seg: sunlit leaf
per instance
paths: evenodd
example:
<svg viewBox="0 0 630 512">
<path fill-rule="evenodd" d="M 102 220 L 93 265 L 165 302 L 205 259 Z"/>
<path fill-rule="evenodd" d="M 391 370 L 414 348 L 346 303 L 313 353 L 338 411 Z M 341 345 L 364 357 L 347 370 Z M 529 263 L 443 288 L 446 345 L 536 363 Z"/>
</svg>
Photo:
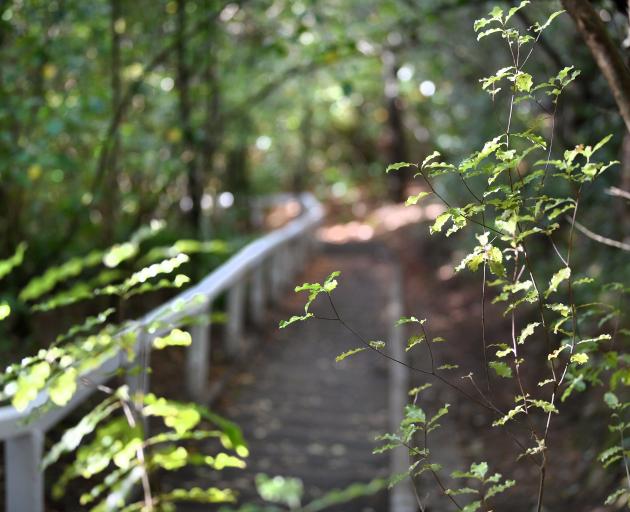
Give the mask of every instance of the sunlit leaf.
<svg viewBox="0 0 630 512">
<path fill-rule="evenodd" d="M 340 362 L 351 356 L 363 351 L 366 350 L 366 347 L 357 347 L 359 348 L 352 349 L 341 354 L 337 356 L 336 356 L 335 360 L 336 362 Z"/>
</svg>

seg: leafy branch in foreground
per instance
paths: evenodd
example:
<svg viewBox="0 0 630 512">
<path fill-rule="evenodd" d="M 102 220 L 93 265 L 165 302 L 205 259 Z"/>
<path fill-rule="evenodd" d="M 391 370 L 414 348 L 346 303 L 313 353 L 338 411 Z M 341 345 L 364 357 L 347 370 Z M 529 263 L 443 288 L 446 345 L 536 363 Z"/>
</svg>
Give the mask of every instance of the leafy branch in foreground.
<svg viewBox="0 0 630 512">
<path fill-rule="evenodd" d="M 248 451 L 239 427 L 198 405 L 174 401 L 122 385 L 111 387 L 91 380 L 93 373 L 109 360 L 125 356 L 127 363 L 124 373 L 130 376 L 150 370 L 138 350 L 143 330 L 151 334 L 151 348 L 158 350 L 191 344 L 191 336 L 185 331 L 158 318 L 149 325 L 120 320 L 126 299 L 166 288 L 178 288 L 190 282 L 184 274 L 171 275 L 189 260 L 183 249 L 193 252 L 214 252 L 223 248 L 220 244 L 185 241 L 166 248 L 155 248 L 139 262 L 140 266 L 126 275 L 121 266 L 133 267 L 132 261 L 141 254 L 141 244 L 163 228 L 163 223 L 153 223 L 150 227 L 140 229 L 129 242 L 118 244 L 105 251 L 95 251 L 83 258 L 74 258 L 32 279 L 20 294 L 20 300 L 34 302 L 33 310 L 51 310 L 104 295 L 118 298 L 111 306 L 73 326 L 53 340 L 49 347 L 6 368 L 0 378 L 0 400 L 9 401 L 19 411 L 26 411 L 39 396 L 44 399 L 28 417 L 33 418 L 57 406 L 67 406 L 81 387 L 91 387 L 106 397 L 72 427 L 66 430 L 44 457 L 43 467 L 61 463 L 61 457 L 72 454 L 72 462 L 63 468 L 52 490 L 53 498 L 61 498 L 74 481 L 81 479 L 87 483 L 80 499 L 81 506 L 94 511 L 132 511 L 173 510 L 176 502 L 223 503 L 236 501 L 236 494 L 228 489 L 176 488 L 163 492 L 154 485 L 156 475 L 190 466 L 205 466 L 220 471 L 226 468 L 243 468 Z M 0 263 L 0 275 L 4 277 L 23 260 L 25 247 L 21 245 L 13 257 Z M 202 454 L 193 444 L 216 438 L 218 450 L 210 454 Z M 5 318 L 11 313 L 0 305 L 0 313 Z M 142 490 L 141 499 L 133 491 L 138 485 Z M 147 432 L 150 421 L 155 432 Z"/>
<path fill-rule="evenodd" d="M 329 292 L 325 294 L 333 313 L 332 317 L 361 342 L 361 346 L 343 353 L 336 359 L 341 360 L 368 349 L 457 391 L 491 415 L 493 428 L 505 429 L 515 445 L 514 466 L 524 461 L 538 468 L 538 490 L 533 508 L 540 512 L 545 504 L 550 449 L 549 433 L 555 422 L 565 414 L 563 404 L 591 387 L 605 386 L 607 403 L 613 410 L 612 433 L 618 434 L 615 444 L 599 456 L 604 465 L 622 467 L 627 485 L 609 496 L 607 503 L 627 502 L 630 490 L 625 433 L 629 425 L 621 417 L 628 404 L 613 392 L 630 384 L 629 358 L 625 350 L 628 331 L 620 327 L 626 316 L 622 305 L 630 289 L 621 283 L 602 283 L 587 274 L 590 261 L 582 256 L 576 242 L 577 217 L 586 207 L 582 200 L 593 182 L 618 163 L 600 158 L 612 134 L 590 145 L 580 145 L 557 154 L 553 147 L 553 118 L 550 134 L 530 126 L 517 131 L 514 113 L 520 104 L 550 105 L 551 118 L 555 117 L 562 92 L 580 75 L 571 65 L 545 81 L 539 81 L 525 69 L 541 33 L 561 14 L 560 10 L 524 32 L 510 25 L 513 15 L 530 3 L 526 0 L 507 11 L 497 6 L 487 16 L 475 22 L 478 39 L 501 37 L 509 53 L 512 63 L 480 81 L 495 103 L 505 94 L 507 110 L 506 129 L 458 164 L 446 162 L 436 150 L 419 163 L 399 162 L 389 165 L 385 172 L 398 172 L 411 168 L 427 189 L 407 199 L 407 206 L 434 197 L 444 208 L 430 227 L 430 234 L 445 233 L 446 238 L 461 231 L 472 230 L 477 242 L 454 270 L 482 273 L 481 345 L 485 371 L 485 391 L 477 383 L 472 372 L 453 363 L 436 367 L 431 341 L 427 334 L 424 321 L 414 317 L 401 319 L 400 323 L 418 325 L 418 332 L 408 339 L 407 351 L 425 344 L 429 369 L 416 368 L 387 355 L 384 342 L 374 345 L 346 323 L 338 314 Z M 477 480 L 482 488 L 449 489 L 438 474 L 443 468 L 429 459 L 428 436 L 435 426 L 432 419 L 447 414 L 447 404 L 432 418 L 414 404 L 423 386 L 412 389 L 413 403 L 407 406 L 400 431 L 380 437 L 384 444 L 377 452 L 404 445 L 415 460 L 403 477 L 428 471 L 457 510 L 489 510 L 488 499 L 515 486 L 514 479 L 502 480 L 500 475 L 487 476 L 487 463 L 473 464 L 468 472 L 452 473 L 451 477 Z M 494 304 L 503 304 L 507 339 L 487 343 L 485 306 L 491 288 Z M 449 176 L 458 181 L 469 202 L 461 204 L 442 193 L 436 181 Z M 505 412 L 497 404 L 497 389 L 512 394 L 512 403 Z M 310 299 L 304 316 L 292 318 L 294 322 L 318 317 L 308 312 L 308 305 L 321 293 L 322 285 L 308 284 L 316 293 Z M 444 373 L 456 374 L 461 371 L 460 377 L 472 386 L 473 393 L 445 377 Z M 539 373 L 544 368 L 544 377 L 536 383 L 525 377 Z M 459 504 L 458 497 L 473 495 L 468 505 Z M 543 247 L 552 248 L 552 259 L 540 252 Z M 518 425 L 518 436 L 511 428 Z"/>
</svg>

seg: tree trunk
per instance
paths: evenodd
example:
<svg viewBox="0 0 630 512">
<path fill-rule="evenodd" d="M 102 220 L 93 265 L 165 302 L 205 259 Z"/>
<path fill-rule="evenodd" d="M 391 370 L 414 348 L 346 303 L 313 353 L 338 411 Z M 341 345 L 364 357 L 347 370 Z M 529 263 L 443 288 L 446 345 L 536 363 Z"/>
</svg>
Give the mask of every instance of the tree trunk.
<svg viewBox="0 0 630 512">
<path fill-rule="evenodd" d="M 385 50 L 382 55 L 385 101 L 388 114 L 385 146 L 388 163 L 408 161 L 408 153 L 403 122 L 403 115 L 400 98 L 397 74 L 398 70 L 398 62 L 393 50 Z M 396 202 L 400 202 L 404 200 L 407 178 L 404 171 L 388 174 L 390 199 Z"/>
<path fill-rule="evenodd" d="M 113 138 L 110 150 L 107 157 L 108 158 L 106 178 L 106 184 L 101 205 L 101 211 L 103 219 L 103 238 L 106 245 L 112 244 L 115 238 L 115 232 L 118 196 L 118 169 L 120 146 L 120 138 L 117 132 Z M 123 20 L 121 10 L 121 0 L 111 0 L 110 5 L 111 11 L 110 22 L 111 44 L 111 112 L 116 112 L 119 107 L 121 96 L 121 24 Z"/>
<path fill-rule="evenodd" d="M 627 130 L 630 131 L 630 72 L 619 49 L 615 46 L 598 14 L 589 1 L 585 0 L 562 0 L 562 4 L 574 20 L 578 29 L 590 50 L 596 62 L 607 81 L 612 92 Z"/>
<path fill-rule="evenodd" d="M 195 138 L 191 122 L 190 81 L 190 71 L 186 59 L 186 0 L 177 0 L 177 40 L 176 44 L 177 64 L 177 85 L 179 96 L 179 111 L 180 121 L 183 137 L 183 150 L 181 156 L 187 171 L 187 192 L 191 202 L 191 206 L 188 216 L 189 222 L 194 236 L 198 236 L 201 228 L 201 206 L 202 188 L 198 173 L 195 143 Z"/>
<path fill-rule="evenodd" d="M 294 171 L 292 183 L 292 190 L 295 194 L 299 194 L 304 191 L 309 171 L 309 161 L 312 148 L 312 136 L 313 110 L 311 105 L 307 104 L 304 108 L 304 113 L 300 127 L 301 145 L 301 155 Z"/>
<path fill-rule="evenodd" d="M 203 143 L 200 149 L 201 161 L 201 168 L 200 173 L 205 183 L 209 182 L 213 175 L 214 165 L 214 155 L 219 146 L 220 132 L 219 122 L 221 103 L 220 87 L 217 69 L 217 63 L 215 47 L 215 16 L 211 15 L 214 0 L 206 0 L 205 6 L 208 13 L 206 28 L 206 59 L 203 77 L 205 84 L 205 114 L 204 137 Z M 201 238 L 206 239 L 211 236 L 211 230 L 210 215 L 205 215 L 202 220 Z"/>
</svg>

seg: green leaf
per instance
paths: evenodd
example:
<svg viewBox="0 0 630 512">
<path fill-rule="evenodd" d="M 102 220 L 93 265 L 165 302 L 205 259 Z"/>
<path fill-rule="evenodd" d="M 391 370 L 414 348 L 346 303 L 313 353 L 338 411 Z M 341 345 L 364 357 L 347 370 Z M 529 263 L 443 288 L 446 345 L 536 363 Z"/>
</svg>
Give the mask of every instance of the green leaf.
<svg viewBox="0 0 630 512">
<path fill-rule="evenodd" d="M 153 498 L 158 503 L 165 503 L 178 502 L 182 501 L 208 504 L 219 503 L 232 503 L 236 502 L 236 494 L 231 489 L 221 489 L 213 487 L 207 488 L 193 487 L 189 489 L 175 489 L 163 494 L 159 494 Z M 131 512 L 133 511 L 124 509 L 122 512 Z"/>
<path fill-rule="evenodd" d="M 417 167 L 417 165 L 412 163 L 404 162 L 399 162 L 388 165 L 385 172 L 387 173 L 398 170 L 402 168 L 413 167 Z"/>
<path fill-rule="evenodd" d="M 413 335 L 408 339 L 406 348 L 404 349 L 407 351 L 411 350 L 411 349 L 417 345 L 418 345 L 424 341 L 425 339 L 424 335 Z"/>
<path fill-rule="evenodd" d="M 512 354 L 513 356 L 514 352 L 513 348 L 505 344 L 499 344 L 500 349 L 496 351 L 496 356 L 500 358 L 504 357 L 511 354 Z"/>
<path fill-rule="evenodd" d="M 509 411 L 504 416 L 493 422 L 492 426 L 502 426 L 504 425 L 518 415 L 525 412 L 524 405 L 519 405 Z"/>
<path fill-rule="evenodd" d="M 60 283 L 77 276 L 85 269 L 97 266 L 101 263 L 102 255 L 102 251 L 93 251 L 86 256 L 81 258 L 73 258 L 59 266 L 50 268 L 42 275 L 33 278 L 19 294 L 20 300 L 27 301 L 34 300 L 47 293 Z"/>
<path fill-rule="evenodd" d="M 487 257 L 489 266 L 492 273 L 499 277 L 505 277 L 505 269 L 503 265 L 503 256 L 501 250 L 495 246 L 491 246 L 487 253 Z"/>
<path fill-rule="evenodd" d="M 257 474 L 255 480 L 256 488 L 260 496 L 267 502 L 278 503 L 285 505 L 291 509 L 294 509 L 300 506 L 304 490 L 302 481 L 296 478 L 289 478 L 278 476 L 271 478 L 263 474 Z"/>
<path fill-rule="evenodd" d="M 607 405 L 612 409 L 616 409 L 620 406 L 620 402 L 618 398 L 614 393 L 610 392 L 606 392 L 604 395 L 604 400 Z"/>
<path fill-rule="evenodd" d="M 536 327 L 541 326 L 540 322 L 532 322 L 534 323 L 529 323 L 521 332 L 518 339 L 518 344 L 522 344 L 525 342 L 526 338 L 533 334 Z"/>
<path fill-rule="evenodd" d="M 422 385 L 417 387 L 415 387 L 408 391 L 409 396 L 413 396 L 433 386 L 432 385 L 431 383 L 426 383 Z"/>
<path fill-rule="evenodd" d="M 405 206 L 415 205 L 426 196 L 430 195 L 430 192 L 423 191 L 415 195 L 411 196 L 408 197 L 405 203 Z"/>
<path fill-rule="evenodd" d="M 593 147 L 592 152 L 593 153 L 597 152 L 600 149 L 606 144 L 610 141 L 614 134 L 610 134 L 605 137 Z"/>
<path fill-rule="evenodd" d="M 307 314 L 300 316 L 295 315 L 293 316 L 288 320 L 281 320 L 278 327 L 282 329 L 296 322 L 304 321 L 315 316 L 311 313 L 307 313 Z"/>
<path fill-rule="evenodd" d="M 421 165 L 421 168 L 423 168 L 433 160 L 441 156 L 441 155 L 439 151 L 434 151 L 434 152 L 427 156 L 423 161 Z"/>
<path fill-rule="evenodd" d="M 605 467 L 609 464 L 606 463 L 612 458 L 619 460 L 617 456 L 622 456 L 623 449 L 618 445 L 609 448 L 603 451 L 598 455 L 598 459 Z"/>
<path fill-rule="evenodd" d="M 9 258 L 5 260 L 0 260 L 0 279 L 4 278 L 4 277 L 10 273 L 13 269 L 22 264 L 27 245 L 23 242 L 18 245 L 14 254 Z"/>
<path fill-rule="evenodd" d="M 144 398 L 145 405 L 142 412 L 145 416 L 154 416 L 163 418 L 165 425 L 173 429 L 180 434 L 190 431 L 201 421 L 201 415 L 195 406 L 178 402 L 160 397 L 156 397 L 153 393 L 149 393 Z"/>
<path fill-rule="evenodd" d="M 326 279 L 323 284 L 317 283 L 305 283 L 295 288 L 295 292 L 307 292 L 309 293 L 307 301 L 304 307 L 305 315 L 301 316 L 293 316 L 287 321 L 280 321 L 280 328 L 283 328 L 297 321 L 302 321 L 314 316 L 309 313 L 309 309 L 314 300 L 322 293 L 330 294 L 338 285 L 336 278 L 341 274 L 339 271 L 333 271 Z"/>
<path fill-rule="evenodd" d="M 340 272 L 339 271 L 335 271 L 330 274 L 325 281 L 323 285 L 323 289 L 326 293 L 330 293 L 337 287 L 338 283 L 336 279 L 335 278 L 339 276 Z"/>
<path fill-rule="evenodd" d="M 549 286 L 545 294 L 546 299 L 552 293 L 557 292 L 558 287 L 561 283 L 569 278 L 571 274 L 571 267 L 564 267 L 555 273 L 552 277 L 549 283 Z"/>
<path fill-rule="evenodd" d="M 531 3 L 530 0 L 522 0 L 519 5 L 514 7 L 510 8 L 506 16 L 505 17 L 505 22 L 509 21 L 510 18 L 520 10 L 526 6 L 527 5 Z"/>
<path fill-rule="evenodd" d="M 51 372 L 50 363 L 43 361 L 32 366 L 20 375 L 17 381 L 17 387 L 11 401 L 13 406 L 19 411 L 23 411 L 27 408 L 28 404 L 36 398 L 39 391 L 44 388 L 46 382 Z"/>
<path fill-rule="evenodd" d="M 483 479 L 487 473 L 488 469 L 488 465 L 487 462 L 482 462 L 478 463 L 475 463 L 471 464 L 470 471 L 475 477 L 481 480 L 483 480 Z"/>
<path fill-rule="evenodd" d="M 555 303 L 553 304 L 545 304 L 545 308 L 546 307 L 561 314 L 563 318 L 568 318 L 571 313 L 571 310 L 567 305 L 559 303 Z"/>
<path fill-rule="evenodd" d="M 566 11 L 562 10 L 560 10 L 551 14 L 543 25 L 536 23 L 532 29 L 536 32 L 540 32 L 546 29 L 552 22 L 556 17 L 564 13 Z"/>
<path fill-rule="evenodd" d="M 535 400 L 528 400 L 529 403 L 533 406 L 542 409 L 544 412 L 549 413 L 553 413 L 558 414 L 558 411 L 556 407 L 551 403 L 547 401 L 543 400 L 533 399 Z"/>
<path fill-rule="evenodd" d="M 569 349 L 570 349 L 570 345 L 565 344 L 563 345 L 562 345 L 557 349 L 548 354 L 548 360 L 552 360 L 557 358 L 564 350 Z"/>
<path fill-rule="evenodd" d="M 103 264 L 109 268 L 115 268 L 123 262 L 137 255 L 139 249 L 137 245 L 127 241 L 126 243 L 118 244 L 111 247 L 103 256 Z"/>
<path fill-rule="evenodd" d="M 171 346 L 191 346 L 192 341 L 191 335 L 187 332 L 183 331 L 179 329 L 173 329 L 167 336 L 163 337 L 156 337 L 153 341 L 153 347 L 159 350 Z"/>
<path fill-rule="evenodd" d="M 606 499 L 604 503 L 606 505 L 613 505 L 623 497 L 624 497 L 629 494 L 629 493 L 628 489 L 622 488 L 620 488 L 614 492 L 609 495 Z"/>
<path fill-rule="evenodd" d="M 498 376 L 505 378 L 512 378 L 512 369 L 506 363 L 498 361 L 489 361 L 489 366 L 495 371 Z"/>
<path fill-rule="evenodd" d="M 481 264 L 485 261 L 485 254 L 480 247 L 476 247 L 474 252 L 467 255 L 460 263 L 455 269 L 458 272 L 462 270 L 467 267 L 469 269 L 474 272 L 476 272 Z"/>
<path fill-rule="evenodd" d="M 59 406 L 65 406 L 71 399 L 76 391 L 77 385 L 76 383 L 78 375 L 76 368 L 68 368 L 55 379 L 49 388 L 49 395 L 52 402 Z"/>
<path fill-rule="evenodd" d="M 483 31 L 478 33 L 477 40 L 479 41 L 484 38 L 494 33 L 501 32 L 502 34 L 505 30 L 499 27 L 495 27 Z"/>
<path fill-rule="evenodd" d="M 1 321 L 5 319 L 9 316 L 11 312 L 11 308 L 9 304 L 6 302 L 0 302 L 0 321 Z"/>
<path fill-rule="evenodd" d="M 438 420 L 444 416 L 449 413 L 450 404 L 446 403 L 438 411 L 429 421 L 429 425 L 435 425 Z"/>
<path fill-rule="evenodd" d="M 69 328 L 67 332 L 57 336 L 55 343 L 60 343 L 72 338 L 78 334 L 89 332 L 95 327 L 101 325 L 106 322 L 109 317 L 116 311 L 114 308 L 109 308 L 94 316 L 88 317 L 80 324 L 76 324 Z"/>
<path fill-rule="evenodd" d="M 589 356 L 585 353 L 576 353 L 571 356 L 570 360 L 578 365 L 582 365 L 587 363 L 589 359 Z"/>
<path fill-rule="evenodd" d="M 472 463 L 469 470 L 465 472 L 459 471 L 454 471 L 450 474 L 452 478 L 464 478 L 468 479 L 470 478 L 478 480 L 483 481 L 486 474 L 488 470 L 488 466 L 487 462 L 481 462 L 479 463 Z"/>
<path fill-rule="evenodd" d="M 384 341 L 374 340 L 373 341 L 369 341 L 369 345 L 373 348 L 377 350 L 381 350 L 381 349 L 385 348 L 386 344 Z"/>
<path fill-rule="evenodd" d="M 366 350 L 366 347 L 357 347 L 359 348 L 352 349 L 343 353 L 339 355 L 335 358 L 335 362 L 340 362 L 353 355 L 363 351 Z"/>
<path fill-rule="evenodd" d="M 529 92 L 533 85 L 533 80 L 531 75 L 527 73 L 523 72 L 519 72 L 515 77 L 515 86 L 517 91 L 522 92 Z"/>
<path fill-rule="evenodd" d="M 451 212 L 444 212 L 437 217 L 434 223 L 430 228 L 430 235 L 441 231 L 443 227 L 446 223 L 451 217 Z"/>
<path fill-rule="evenodd" d="M 411 404 L 407 404 L 405 407 L 404 419 L 403 420 L 403 425 L 407 425 L 415 423 L 419 423 L 424 424 L 426 421 L 426 415 L 423 410 L 419 407 L 415 405 Z"/>
<path fill-rule="evenodd" d="M 426 319 L 419 320 L 419 319 L 414 316 L 410 316 L 412 317 L 402 317 L 396 322 L 396 326 L 398 326 L 409 323 L 417 323 L 423 325 L 426 321 Z"/>
<path fill-rule="evenodd" d="M 503 9 L 498 6 L 495 6 L 489 13 L 492 18 L 500 21 L 503 14 Z"/>
<path fill-rule="evenodd" d="M 485 495 L 486 500 L 514 486 L 516 482 L 513 480 L 506 480 L 504 483 L 491 486 L 487 491 Z"/>
<path fill-rule="evenodd" d="M 42 464 L 44 468 L 57 461 L 62 454 L 75 450 L 80 444 L 86 435 L 91 434 L 99 423 L 121 407 L 120 403 L 116 396 L 110 396 L 98 405 L 86 415 L 82 417 L 78 424 L 73 427 L 66 430 L 62 436 L 61 440 L 50 449 L 44 458 Z"/>
<path fill-rule="evenodd" d="M 463 487 L 465 488 L 453 489 L 446 489 L 445 494 L 453 496 L 455 496 L 467 494 L 479 494 L 479 491 L 475 489 L 467 487 Z"/>
</svg>

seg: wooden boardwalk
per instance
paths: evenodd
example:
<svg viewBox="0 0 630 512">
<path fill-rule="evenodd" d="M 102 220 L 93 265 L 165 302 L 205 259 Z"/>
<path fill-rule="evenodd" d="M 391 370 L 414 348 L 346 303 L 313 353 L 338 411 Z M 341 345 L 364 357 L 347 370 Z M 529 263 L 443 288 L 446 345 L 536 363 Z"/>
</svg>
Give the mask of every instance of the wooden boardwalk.
<svg viewBox="0 0 630 512">
<path fill-rule="evenodd" d="M 263 339 L 243 370 L 230 381 L 215 409 L 242 427 L 251 452 L 246 470 L 223 471 L 219 474 L 207 469 L 186 469 L 178 478 L 186 478 L 186 485 L 222 485 L 238 490 L 241 503 L 258 502 L 254 481 L 255 475 L 260 473 L 300 478 L 304 484 L 306 502 L 331 490 L 389 475 L 389 455 L 373 455 L 374 437 L 388 430 L 388 366 L 385 360 L 372 353 L 362 352 L 340 363 L 334 362 L 337 355 L 361 344 L 337 322 L 312 320 L 308 322 L 295 324 L 284 330 L 277 329 L 278 321 L 302 310 L 304 297 L 291 293 L 270 314 L 270 323 L 261 335 Z M 340 270 L 339 286 L 333 295 L 337 308 L 346 321 L 369 339 L 387 339 L 391 319 L 387 316 L 392 278 L 392 267 L 377 245 L 363 244 L 353 249 L 327 251 L 313 262 L 299 281 L 322 281 L 332 270 Z M 330 509 L 340 512 L 382 512 L 387 510 L 387 492 L 383 492 Z M 208 506 L 182 505 L 181 511 L 209 510 Z M 325 315 L 328 305 L 323 303 L 315 306 Z"/>
</svg>

